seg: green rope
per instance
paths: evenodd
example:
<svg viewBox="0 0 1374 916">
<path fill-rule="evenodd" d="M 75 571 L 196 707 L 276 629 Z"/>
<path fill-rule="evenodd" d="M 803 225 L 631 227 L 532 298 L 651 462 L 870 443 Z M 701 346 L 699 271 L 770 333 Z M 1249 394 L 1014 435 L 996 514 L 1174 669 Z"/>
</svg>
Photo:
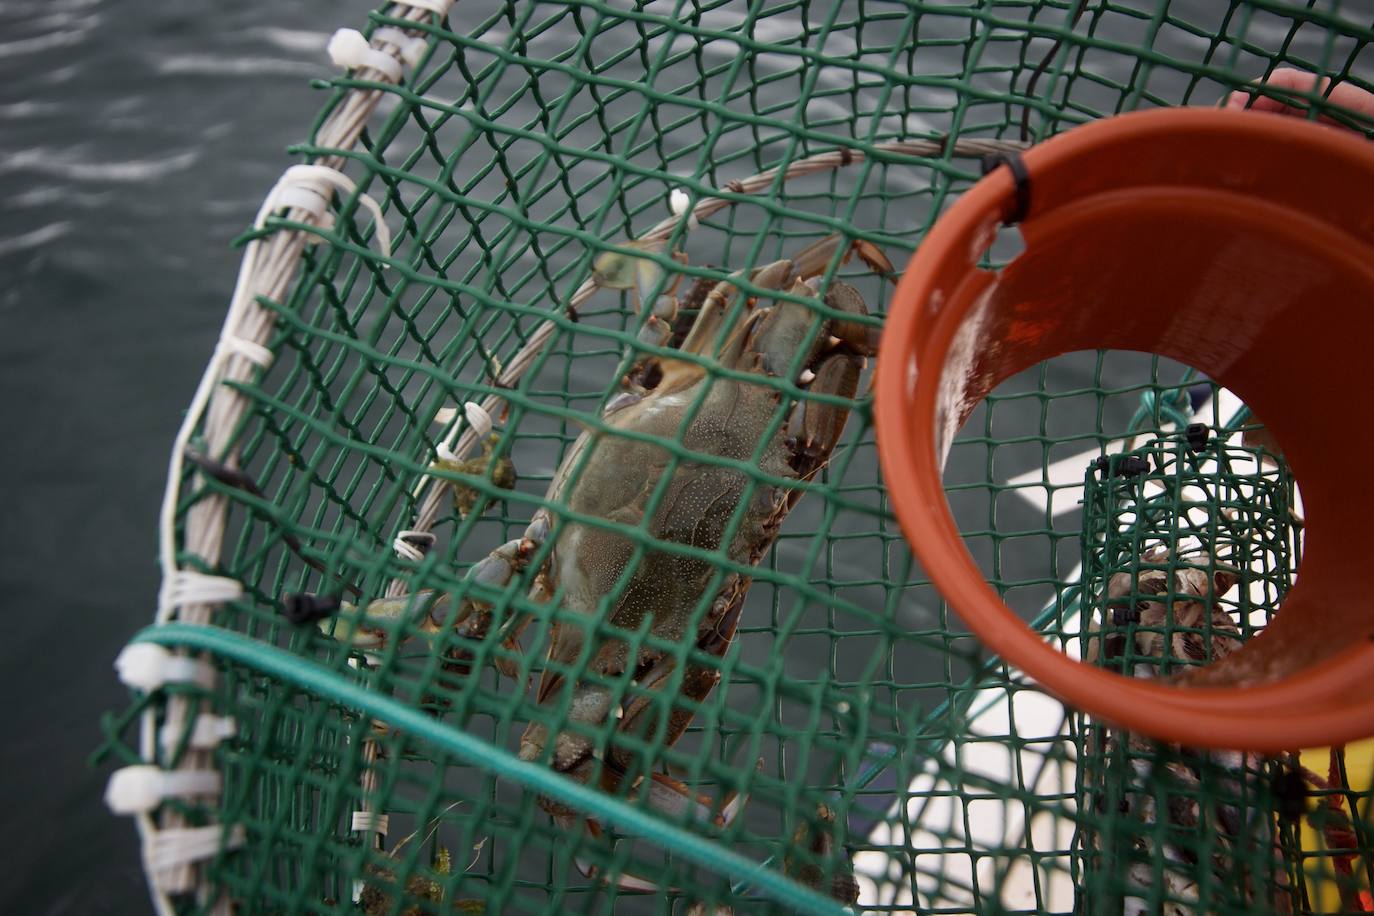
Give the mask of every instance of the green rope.
<svg viewBox="0 0 1374 916">
<path fill-rule="evenodd" d="M 718 843 L 665 822 L 624 801 L 555 773 L 551 768 L 519 759 L 504 749 L 450 727 L 420 709 L 371 690 L 330 669 L 304 660 L 299 656 L 222 628 L 175 623 L 145 628 L 130 641 L 185 647 L 216 655 L 305 690 L 421 738 L 438 748 L 511 780 L 531 791 L 556 798 L 583 812 L 633 834 L 640 835 L 698 865 L 733 879 L 742 887 L 754 887 L 772 899 L 799 912 L 824 916 L 845 916 L 851 911 L 762 865 L 721 847 Z"/>
</svg>

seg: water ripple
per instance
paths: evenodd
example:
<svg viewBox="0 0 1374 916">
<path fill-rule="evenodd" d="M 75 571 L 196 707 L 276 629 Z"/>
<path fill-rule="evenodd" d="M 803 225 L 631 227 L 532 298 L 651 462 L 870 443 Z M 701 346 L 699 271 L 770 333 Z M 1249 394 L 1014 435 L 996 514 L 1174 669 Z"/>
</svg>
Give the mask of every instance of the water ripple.
<svg viewBox="0 0 1374 916">
<path fill-rule="evenodd" d="M 248 76 L 271 76 L 280 75 L 303 76 L 321 76 L 323 68 L 321 64 L 278 58 L 196 54 L 192 55 L 175 55 L 159 60 L 155 66 L 157 73 L 165 75 Z"/>
<path fill-rule="evenodd" d="M 321 31 L 297 30 L 269 26 L 256 30 L 267 42 L 282 50 L 306 53 L 315 56 L 324 51 L 332 33 Z"/>
<path fill-rule="evenodd" d="M 62 106 L 55 103 L 27 100 L 8 104 L 0 104 L 0 120 L 17 119 L 56 114 L 62 112 Z"/>
<path fill-rule="evenodd" d="M 27 22 L 24 27 L 40 33 L 32 36 L 0 42 L 0 60 L 61 48 L 68 48 L 80 44 L 100 23 L 101 16 L 95 14 L 77 15 L 60 11 L 51 11 Z"/>
<path fill-rule="evenodd" d="M 44 147 L 37 147 L 0 156 L 0 174 L 21 171 L 80 181 L 141 182 L 160 178 L 189 168 L 201 157 L 198 150 L 190 150 L 160 159 L 138 159 L 115 162 L 98 162 L 82 161 L 65 152 Z"/>
<path fill-rule="evenodd" d="M 73 223 L 69 221 L 59 221 L 25 233 L 7 238 L 0 238 L 0 257 L 42 246 L 67 234 L 73 227 Z"/>
</svg>

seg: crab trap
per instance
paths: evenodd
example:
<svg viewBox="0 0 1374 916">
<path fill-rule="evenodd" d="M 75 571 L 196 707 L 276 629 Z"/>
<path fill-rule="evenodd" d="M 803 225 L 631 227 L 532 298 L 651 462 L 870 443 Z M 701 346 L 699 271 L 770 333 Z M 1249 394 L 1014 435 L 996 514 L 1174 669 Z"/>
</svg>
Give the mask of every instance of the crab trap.
<svg viewBox="0 0 1374 916">
<path fill-rule="evenodd" d="M 915 562 L 879 473 L 871 387 L 895 280 L 940 213 L 978 180 L 983 156 L 1013 153 L 1089 121 L 1140 108 L 1215 105 L 1237 91 L 1369 134 L 1372 124 L 1326 98 L 1333 85 L 1372 90 L 1371 19 L 1354 4 L 1123 2 L 519 2 L 406 0 L 335 36 L 328 103 L 250 229 L 223 333 L 174 448 L 163 516 L 157 616 L 116 661 L 133 700 L 105 723 L 111 807 L 136 819 L 155 908 L 161 913 L 1330 912 L 1371 909 L 1370 755 L 1357 747 L 1263 755 L 1163 744 L 1069 709 L 980 645 Z M 1303 541 L 1301 498 L 1280 450 L 1230 392 L 1178 363 L 1138 352 L 1079 350 L 1005 379 L 973 411 L 950 446 L 943 487 L 964 544 L 1005 603 L 1062 651 L 1133 679 L 1164 679 L 1207 665 L 1260 633 L 1297 576 Z M 1016 256 L 1014 233 L 1003 233 L 980 261 L 991 272 Z M 1307 90 L 1264 78 L 1292 70 L 1330 79 Z"/>
</svg>

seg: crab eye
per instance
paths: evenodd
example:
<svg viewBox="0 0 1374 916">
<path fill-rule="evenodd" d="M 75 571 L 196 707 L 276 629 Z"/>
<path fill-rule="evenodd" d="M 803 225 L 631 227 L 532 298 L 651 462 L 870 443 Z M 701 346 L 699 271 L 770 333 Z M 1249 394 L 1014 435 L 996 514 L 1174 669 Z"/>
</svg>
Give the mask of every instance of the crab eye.
<svg viewBox="0 0 1374 916">
<path fill-rule="evenodd" d="M 640 380 L 641 385 L 645 388 L 651 390 L 657 387 L 662 381 L 664 373 L 661 365 L 656 359 L 646 366 Z"/>
</svg>

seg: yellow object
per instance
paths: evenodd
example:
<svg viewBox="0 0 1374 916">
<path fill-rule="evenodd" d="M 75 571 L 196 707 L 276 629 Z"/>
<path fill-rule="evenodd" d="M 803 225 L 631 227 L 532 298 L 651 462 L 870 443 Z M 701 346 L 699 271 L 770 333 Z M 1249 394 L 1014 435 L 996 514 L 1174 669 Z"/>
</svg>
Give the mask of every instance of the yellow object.
<svg viewBox="0 0 1374 916">
<path fill-rule="evenodd" d="M 1305 818 L 1301 826 L 1301 849 L 1316 854 L 1304 859 L 1302 866 L 1313 911 L 1321 913 L 1343 912 L 1338 877 L 1331 856 L 1320 854 L 1330 850 L 1325 839 Z M 1374 770 L 1374 738 L 1345 746 L 1346 773 L 1352 795 L 1360 797 L 1369 791 Z M 1301 750 L 1299 758 L 1303 766 L 1325 778 L 1330 767 L 1330 748 Z M 1352 863 L 1353 875 L 1365 911 L 1374 910 L 1374 900 L 1364 866 L 1357 854 Z M 1362 819 L 1368 830 L 1374 831 L 1374 818 L 1367 804 L 1351 813 L 1347 799 L 1341 807 L 1351 820 Z M 1309 812 L 1325 802 L 1321 798 L 1310 801 Z"/>
</svg>

